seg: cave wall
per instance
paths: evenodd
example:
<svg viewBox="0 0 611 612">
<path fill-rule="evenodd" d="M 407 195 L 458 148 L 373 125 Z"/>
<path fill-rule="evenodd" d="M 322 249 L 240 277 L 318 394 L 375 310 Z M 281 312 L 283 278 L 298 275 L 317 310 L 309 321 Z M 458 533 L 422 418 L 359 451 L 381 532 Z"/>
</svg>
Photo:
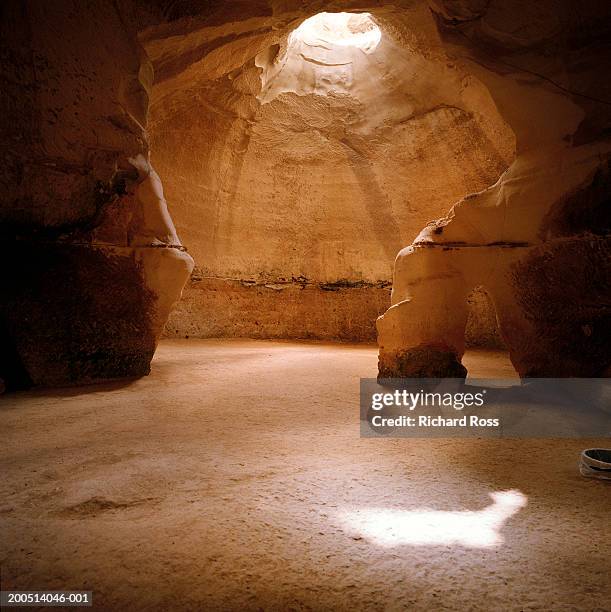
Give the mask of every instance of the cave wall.
<svg viewBox="0 0 611 612">
<path fill-rule="evenodd" d="M 51 3 L 10 1 L 1 3 L 0 97 L 2 141 L 0 236 L 3 286 L 0 304 L 0 387 L 17 388 L 30 385 L 63 385 L 146 374 L 165 320 L 191 270 L 193 262 L 181 246 L 168 213 L 159 179 L 149 162 L 149 146 L 145 129 L 152 70 L 133 30 L 113 4 L 61 1 Z"/>
<path fill-rule="evenodd" d="M 499 110 L 516 134 L 516 158 L 497 183 L 456 203 L 447 216 L 428 225 L 411 245 L 399 253 L 395 266 L 391 308 L 378 320 L 380 352 L 379 371 L 381 377 L 401 375 L 461 376 L 466 373 L 460 362 L 465 346 L 466 296 L 474 286 L 483 286 L 491 296 L 513 364 L 521 376 L 608 376 L 610 371 L 611 295 L 611 247 L 609 233 L 609 173 L 611 104 L 611 86 L 603 77 L 610 65 L 611 10 L 608 3 L 592 2 L 453 2 L 441 0 L 432 3 L 446 48 L 452 59 L 468 67 L 485 83 Z"/>
<path fill-rule="evenodd" d="M 449 204 L 494 182 L 512 161 L 515 144 L 513 133 L 502 120 L 482 83 L 449 60 L 442 48 L 430 10 L 424 2 L 408 2 L 399 7 L 369 9 L 382 30 L 381 44 L 371 54 L 343 49 L 329 58 L 312 48 L 302 48 L 291 56 L 290 35 L 317 7 L 274 9 L 273 19 L 252 9 L 237 22 L 222 23 L 218 12 L 146 29 L 139 37 L 156 70 L 149 116 L 152 159 L 162 179 L 176 227 L 197 264 L 182 298 L 171 315 L 165 333 L 172 337 L 244 336 L 376 340 L 375 319 L 389 307 L 392 265 L 397 252 L 412 241 L 427 222 L 446 213 Z M 481 343 L 494 334 L 488 301 L 474 302 L 473 341 Z M 345 72 L 339 74 L 326 64 L 341 60 Z M 334 9 L 350 8 L 354 3 L 339 3 Z"/>
</svg>

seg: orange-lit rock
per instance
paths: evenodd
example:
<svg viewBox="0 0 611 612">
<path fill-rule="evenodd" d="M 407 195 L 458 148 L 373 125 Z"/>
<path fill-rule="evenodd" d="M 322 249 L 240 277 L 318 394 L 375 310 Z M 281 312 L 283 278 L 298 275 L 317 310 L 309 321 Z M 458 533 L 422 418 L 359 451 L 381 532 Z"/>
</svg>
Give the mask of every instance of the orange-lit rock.
<svg viewBox="0 0 611 612">
<path fill-rule="evenodd" d="M 147 29 L 140 37 L 155 69 L 149 125 L 153 163 L 160 173 L 178 231 L 196 261 L 197 271 L 166 328 L 169 336 L 214 336 L 301 337 L 358 340 L 375 340 L 375 318 L 390 306 L 389 286 L 395 254 L 414 239 L 427 222 L 446 213 L 450 203 L 495 181 L 513 159 L 514 135 L 500 118 L 484 86 L 474 76 L 447 59 L 427 4 L 418 3 L 403 7 L 375 8 L 369 18 L 354 16 L 357 47 L 346 44 L 351 38 L 319 40 L 315 31 L 302 32 L 314 10 L 275 14 L 273 30 L 269 18 L 259 16 L 223 24 L 203 17 Z M 358 38 L 374 26 L 379 29 L 380 41 Z"/>
<path fill-rule="evenodd" d="M 176 236 L 156 173 L 150 165 L 145 125 L 152 74 L 150 63 L 114 5 L 71 3 L 8 2 L 3 6 L 2 37 L 3 146 L 1 226 L 1 255 L 5 268 L 0 314 L 0 375 L 10 388 L 29 385 L 61 385 L 146 374 L 164 323 L 194 265 Z"/>
<path fill-rule="evenodd" d="M 447 373 L 455 376 L 465 347 L 466 295 L 475 285 L 483 285 L 492 297 L 513 364 L 522 376 L 602 376 L 610 364 L 611 314 L 608 300 L 611 284 L 611 250 L 609 240 L 609 158 L 611 151 L 608 130 L 611 119 L 609 85 L 600 83 L 600 69 L 611 61 L 603 46 L 579 47 L 608 26 L 598 7 L 548 1 L 544 11 L 538 4 L 515 2 L 509 11 L 505 2 L 482 4 L 435 1 L 434 5 L 447 48 L 486 85 L 501 114 L 516 134 L 517 158 L 494 186 L 458 202 L 446 217 L 427 226 L 410 247 L 400 251 L 395 266 L 392 306 L 378 321 L 381 376 L 418 375 L 441 356 L 449 363 Z"/>
<path fill-rule="evenodd" d="M 164 325 L 167 335 L 285 337 L 373 340 L 378 322 L 381 373 L 464 373 L 460 361 L 465 344 L 499 343 L 492 302 L 515 367 L 523 375 L 600 375 L 609 367 L 609 140 L 611 91 L 604 78 L 611 62 L 604 43 L 611 21 L 606 3 L 443 0 L 367 4 L 361 1 L 319 2 L 127 2 L 86 4 L 66 1 L 52 3 L 6 1 L 2 25 L 2 251 L 9 266 L 0 310 L 1 376 L 12 384 L 58 384 L 144 374 Z M 183 300 L 171 311 L 193 269 Z"/>
</svg>

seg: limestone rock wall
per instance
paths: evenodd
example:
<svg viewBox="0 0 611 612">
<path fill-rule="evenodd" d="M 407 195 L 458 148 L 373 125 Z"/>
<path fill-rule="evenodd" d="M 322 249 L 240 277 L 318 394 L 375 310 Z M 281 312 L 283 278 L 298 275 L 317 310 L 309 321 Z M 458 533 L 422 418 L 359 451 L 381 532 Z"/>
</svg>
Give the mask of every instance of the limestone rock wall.
<svg viewBox="0 0 611 612">
<path fill-rule="evenodd" d="M 411 242 L 427 222 L 446 213 L 451 202 L 494 183 L 514 157 L 514 134 L 501 119 L 485 87 L 473 75 L 446 58 L 430 9 L 424 2 L 406 2 L 398 6 L 367 8 L 383 34 L 374 51 L 291 42 L 291 35 L 305 19 L 325 7 L 320 3 L 275 7 L 271 18 L 260 5 L 245 11 L 240 20 L 222 23 L 220 11 L 145 29 L 139 36 L 155 70 L 149 121 L 152 160 L 163 181 L 176 227 L 198 266 L 166 329 L 167 335 L 283 337 L 375 340 L 375 319 L 389 307 L 393 260 L 400 249 Z M 356 3 L 334 3 L 333 11 L 353 8 Z M 474 330 L 482 329 L 490 318 L 483 315 Z"/>
<path fill-rule="evenodd" d="M 466 298 L 472 287 L 482 285 L 490 293 L 513 364 L 522 376 L 600 376 L 609 374 L 611 321 L 611 247 L 609 233 L 609 174 L 611 98 L 610 84 L 603 79 L 611 60 L 608 42 L 611 29 L 611 12 L 607 3 L 531 2 L 436 2 L 432 3 L 449 56 L 469 67 L 488 88 L 501 114 L 516 133 L 517 157 L 496 184 L 457 203 L 446 217 L 428 225 L 409 248 L 401 250 L 395 263 L 392 306 L 378 321 L 381 376 L 406 375 L 465 375 L 460 362 L 465 346 Z"/>
<path fill-rule="evenodd" d="M 146 124 L 152 69 L 133 31 L 113 3 L 87 3 L 64 0 L 52 2 L 2 2 L 0 70 L 2 148 L 0 226 L 0 259 L 3 269 L 0 308 L 0 380 L 9 388 L 37 385 L 63 385 L 146 374 L 160 333 L 168 314 L 192 268 L 192 261 L 180 244 L 166 206 L 159 178 L 150 164 Z"/>
</svg>

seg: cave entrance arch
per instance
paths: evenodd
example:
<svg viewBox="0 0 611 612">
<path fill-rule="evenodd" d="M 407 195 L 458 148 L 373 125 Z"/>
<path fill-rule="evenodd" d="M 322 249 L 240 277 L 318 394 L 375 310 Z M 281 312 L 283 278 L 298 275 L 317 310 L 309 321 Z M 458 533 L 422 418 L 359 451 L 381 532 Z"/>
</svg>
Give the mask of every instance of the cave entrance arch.
<svg viewBox="0 0 611 612">
<path fill-rule="evenodd" d="M 463 361 L 468 371 L 472 370 L 478 372 L 477 378 L 501 378 L 501 372 L 503 378 L 519 380 L 519 376 L 510 359 L 508 348 L 501 334 L 496 308 L 491 294 L 484 285 L 477 285 L 469 293 L 466 299 L 467 307 L 467 312 L 465 328 L 465 346 L 469 351 Z"/>
<path fill-rule="evenodd" d="M 467 319 L 465 329 L 465 341 L 467 346 L 485 349 L 508 350 L 500 332 L 495 307 L 492 299 L 486 288 L 482 285 L 478 285 L 472 289 L 467 298 Z"/>
</svg>

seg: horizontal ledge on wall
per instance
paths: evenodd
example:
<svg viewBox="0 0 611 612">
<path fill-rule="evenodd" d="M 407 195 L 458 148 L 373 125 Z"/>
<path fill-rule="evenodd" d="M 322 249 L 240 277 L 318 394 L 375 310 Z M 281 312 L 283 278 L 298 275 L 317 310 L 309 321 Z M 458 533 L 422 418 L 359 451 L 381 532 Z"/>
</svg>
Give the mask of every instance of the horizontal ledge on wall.
<svg viewBox="0 0 611 612">
<path fill-rule="evenodd" d="M 381 289 L 390 291 L 392 287 L 391 281 L 384 280 L 374 281 L 352 281 L 344 279 L 340 279 L 335 281 L 315 281 L 301 277 L 289 279 L 257 280 L 229 277 L 225 277 L 209 275 L 202 275 L 198 273 L 193 273 L 191 277 L 191 282 L 195 284 L 210 281 L 224 282 L 239 285 L 246 288 L 250 287 L 278 291 L 291 288 L 313 288 L 331 292 L 336 291 L 356 289 Z"/>
<path fill-rule="evenodd" d="M 20 237 L 5 239 L 1 239 L 0 242 L 7 243 L 15 242 L 28 243 L 33 243 L 39 245 L 52 245 L 66 247 L 87 247 L 103 249 L 105 248 L 112 249 L 172 249 L 184 252 L 189 252 L 185 246 L 176 244 L 157 243 L 141 244 L 117 244 L 102 242 L 72 241 L 68 240 L 43 240 L 31 237 L 24 238 Z"/>
<path fill-rule="evenodd" d="M 535 246 L 535 244 L 527 242 L 520 242 L 504 241 L 482 244 L 471 244 L 463 242 L 443 242 L 423 241 L 411 245 L 415 248 L 526 248 Z"/>
</svg>

